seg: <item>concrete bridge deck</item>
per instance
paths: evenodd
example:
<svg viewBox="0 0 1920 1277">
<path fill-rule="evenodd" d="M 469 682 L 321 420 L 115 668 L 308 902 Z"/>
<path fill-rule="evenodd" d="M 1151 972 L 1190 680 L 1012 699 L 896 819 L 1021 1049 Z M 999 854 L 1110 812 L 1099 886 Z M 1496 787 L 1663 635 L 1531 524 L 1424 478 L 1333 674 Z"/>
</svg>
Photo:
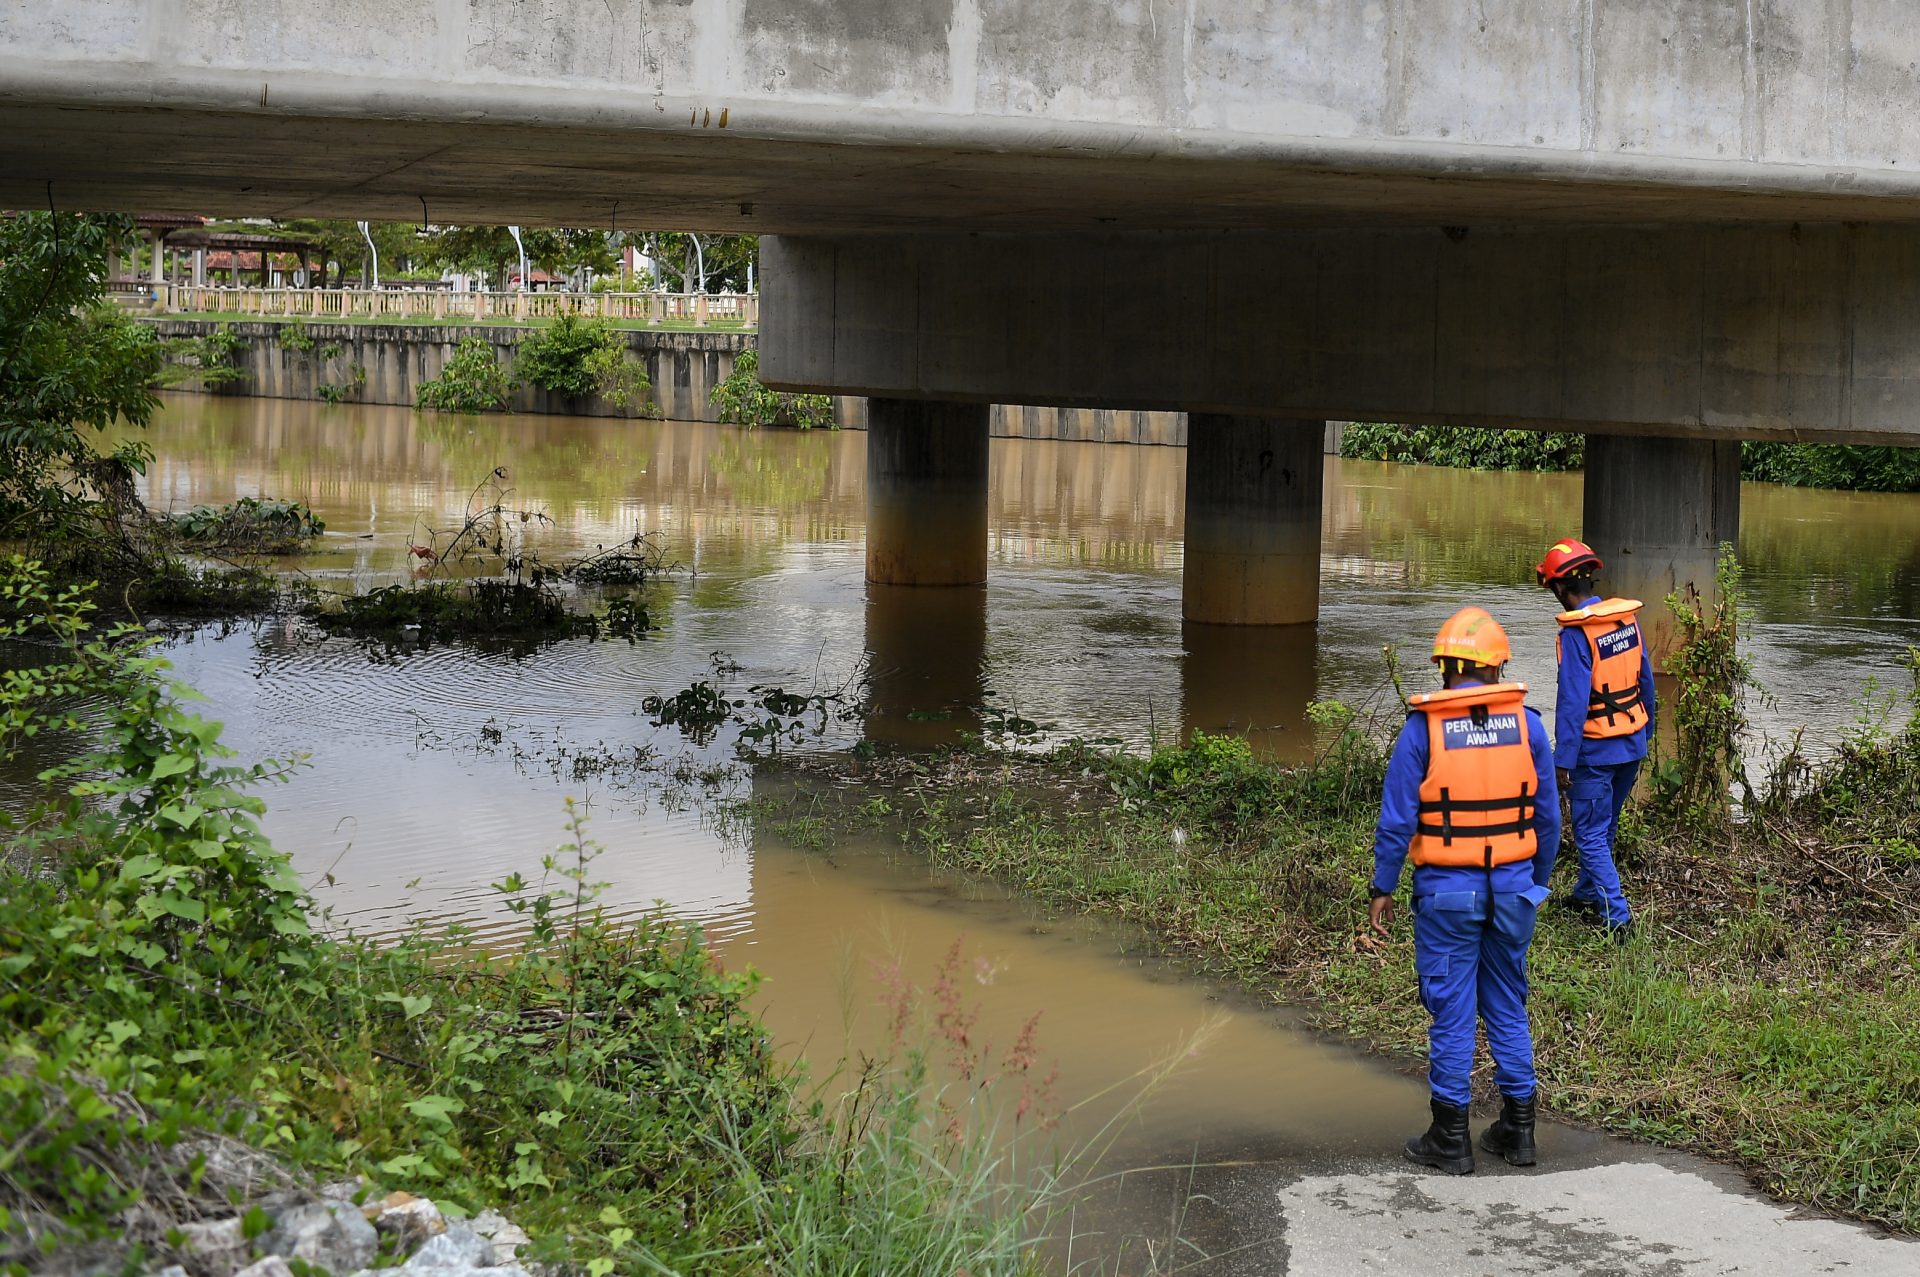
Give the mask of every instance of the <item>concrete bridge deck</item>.
<svg viewBox="0 0 1920 1277">
<path fill-rule="evenodd" d="M 985 575 L 988 402 L 1189 412 L 1188 619 L 1243 625 L 1310 622 L 1317 614 L 1318 443 L 1327 418 L 1482 424 L 1592 432 L 1584 534 L 1610 561 L 1612 591 L 1655 600 L 1687 586 L 1712 594 L 1714 549 L 1736 531 L 1740 438 L 1920 443 L 1920 30 L 1901 0 L 543 0 L 70 0 L 0 5 L 0 207 L 188 207 L 208 213 L 691 228 L 767 233 L 761 370 L 774 386 L 870 396 L 870 577 L 898 584 L 977 584 Z"/>
<path fill-rule="evenodd" d="M 515 221 L 762 231 L 1272 227 L 1291 224 L 1912 219 L 1920 187 L 1920 114 L 1912 110 L 1920 34 L 1902 0 L 1354 0 L 701 0 L 64 0 L 0 4 L 0 207 L 69 207 L 189 206 L 211 214 L 420 218 L 442 221 Z"/>
</svg>

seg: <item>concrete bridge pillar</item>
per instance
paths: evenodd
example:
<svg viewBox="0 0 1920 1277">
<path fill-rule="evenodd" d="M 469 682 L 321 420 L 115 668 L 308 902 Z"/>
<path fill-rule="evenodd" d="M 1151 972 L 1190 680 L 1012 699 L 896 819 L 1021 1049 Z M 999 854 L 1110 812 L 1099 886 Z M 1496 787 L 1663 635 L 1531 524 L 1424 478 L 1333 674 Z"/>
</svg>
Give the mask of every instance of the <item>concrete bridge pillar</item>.
<svg viewBox="0 0 1920 1277">
<path fill-rule="evenodd" d="M 1655 662 L 1663 662 L 1677 641 L 1677 629 L 1664 602 L 1668 594 L 1694 588 L 1704 601 L 1717 598 L 1716 563 L 1719 544 L 1738 540 L 1741 444 L 1731 441 L 1591 434 L 1586 441 L 1583 537 L 1606 562 L 1600 583 L 1604 594 L 1640 599 L 1647 605 L 1640 620 Z"/>
<path fill-rule="evenodd" d="M 1194 413 L 1189 418 L 1186 480 L 1183 613 L 1187 621 L 1233 625 L 1281 625 L 1314 622 L 1318 614 L 1325 422 L 1317 420 Z"/>
<path fill-rule="evenodd" d="M 920 748 L 956 743 L 963 733 L 981 732 L 980 706 L 985 696 L 987 614 L 985 589 L 979 586 L 930 590 L 870 583 L 866 593 L 865 639 L 868 671 L 869 712 L 864 725 L 866 739 L 889 745 Z"/>
<path fill-rule="evenodd" d="M 867 459 L 867 580 L 878 584 L 935 586 L 978 585 L 987 580 L 989 404 L 873 398 L 868 402 Z"/>
</svg>

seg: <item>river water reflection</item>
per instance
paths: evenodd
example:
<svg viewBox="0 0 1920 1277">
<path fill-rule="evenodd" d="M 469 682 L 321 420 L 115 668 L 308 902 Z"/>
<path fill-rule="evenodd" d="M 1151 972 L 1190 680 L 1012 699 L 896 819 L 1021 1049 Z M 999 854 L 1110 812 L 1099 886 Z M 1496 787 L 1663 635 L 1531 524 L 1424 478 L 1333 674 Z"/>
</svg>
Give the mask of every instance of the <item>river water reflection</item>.
<svg viewBox="0 0 1920 1277">
<path fill-rule="evenodd" d="M 312 765 L 271 795 L 269 829 L 333 910 L 362 927 L 391 927 L 410 914 L 494 918 L 489 884 L 557 844 L 563 794 L 589 800 L 610 907 L 632 911 L 659 901 L 708 927 L 726 956 L 766 971 L 768 1018 L 782 1038 L 839 1053 L 842 1007 L 861 1005 L 871 964 L 902 953 L 919 979 L 959 933 L 992 982 L 989 1020 L 1007 1040 L 1026 1013 L 1048 1009 L 1041 1045 L 1060 1056 L 1062 1096 L 1090 1094 L 1222 1015 L 1212 1046 L 1129 1137 L 1140 1158 L 1236 1157 L 1387 1148 L 1421 1103 L 1413 1085 L 1286 1031 L 1269 1011 L 1224 1002 L 1140 956 L 1137 936 L 1044 916 L 977 883 L 939 878 L 852 847 L 810 857 L 763 831 L 735 842 L 653 779 L 574 771 L 571 750 L 685 747 L 639 712 L 641 698 L 710 676 L 715 652 L 740 663 L 739 682 L 866 690 L 875 710 L 865 730 L 889 740 L 933 740 L 981 722 L 982 706 L 1051 724 L 1055 733 L 1143 742 L 1194 728 L 1242 730 L 1284 757 L 1312 749 L 1305 708 L 1317 697 L 1385 704 L 1381 644 L 1400 644 L 1417 686 L 1427 680 L 1421 647 L 1445 615 L 1469 600 L 1491 608 L 1514 635 L 1515 669 L 1545 709 L 1553 686 L 1551 600 L 1531 583 L 1530 566 L 1548 540 L 1579 527 L 1580 476 L 1487 474 L 1328 460 L 1322 618 L 1316 629 L 1275 632 L 1183 626 L 1180 617 L 1183 450 L 997 439 L 992 447 L 991 582 L 979 590 L 868 589 L 863 579 L 864 435 L 541 417 L 446 418 L 393 409 L 172 395 L 148 434 L 156 453 L 144 496 L 162 510 L 256 494 L 304 500 L 328 523 L 328 537 L 300 566 L 323 585 L 367 587 L 407 578 L 409 540 L 457 524 L 470 492 L 496 465 L 553 526 L 531 532 L 540 553 L 561 558 L 647 530 L 688 570 L 654 588 L 656 632 L 637 644 L 568 642 L 519 659 L 440 648 L 381 660 L 289 621 L 186 637 L 171 652 L 181 676 L 206 692 L 245 756 L 309 754 Z M 1865 678 L 1898 679 L 1895 658 L 1920 632 L 1920 499 L 1746 487 L 1743 547 L 1752 589 L 1751 654 L 1780 703 L 1757 714 L 1771 732 L 1802 723 L 1829 741 L 1852 720 Z M 824 742 L 850 744 L 853 725 Z"/>
</svg>

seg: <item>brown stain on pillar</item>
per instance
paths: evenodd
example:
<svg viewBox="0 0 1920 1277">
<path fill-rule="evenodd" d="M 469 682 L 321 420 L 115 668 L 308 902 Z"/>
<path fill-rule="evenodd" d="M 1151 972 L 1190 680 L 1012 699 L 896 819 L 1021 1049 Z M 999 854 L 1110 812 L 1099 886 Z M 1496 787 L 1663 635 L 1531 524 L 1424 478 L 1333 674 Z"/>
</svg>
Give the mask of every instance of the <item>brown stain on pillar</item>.
<svg viewBox="0 0 1920 1277">
<path fill-rule="evenodd" d="M 987 577 L 988 446 L 989 405 L 873 398 L 868 403 L 867 456 L 867 580 L 880 584 L 930 586 L 979 585 Z"/>
</svg>

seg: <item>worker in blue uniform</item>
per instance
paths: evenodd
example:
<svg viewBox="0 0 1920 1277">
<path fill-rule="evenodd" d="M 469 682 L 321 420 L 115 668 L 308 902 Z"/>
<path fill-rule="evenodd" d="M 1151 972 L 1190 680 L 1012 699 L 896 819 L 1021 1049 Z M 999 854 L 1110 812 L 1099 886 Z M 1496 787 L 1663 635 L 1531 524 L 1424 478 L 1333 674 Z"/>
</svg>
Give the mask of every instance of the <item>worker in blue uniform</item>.
<svg viewBox="0 0 1920 1277">
<path fill-rule="evenodd" d="M 1434 640 L 1433 659 L 1441 671 L 1445 690 L 1414 696 L 1388 766 L 1377 833 L 1369 915 L 1371 928 L 1385 937 L 1394 916 L 1393 898 L 1405 860 L 1411 856 L 1415 959 L 1420 997 L 1431 1018 L 1429 1056 L 1432 1126 L 1405 1144 L 1408 1160 L 1458 1175 L 1474 1170 L 1474 1154 L 1468 1120 L 1477 1019 L 1485 1028 L 1503 1101 L 1501 1117 L 1482 1134 L 1481 1147 L 1515 1165 L 1535 1164 L 1536 1081 L 1527 1006 L 1526 954 L 1559 846 L 1559 801 L 1545 724 L 1524 702 L 1526 686 L 1498 681 L 1511 652 L 1505 631 L 1481 608 L 1466 608 L 1449 619 Z"/>
<path fill-rule="evenodd" d="M 1560 787 L 1568 793 L 1572 841 L 1578 853 L 1579 871 L 1568 906 L 1603 925 L 1616 940 L 1626 940 L 1633 920 L 1613 856 L 1620 816 L 1647 754 L 1656 712 L 1654 674 L 1637 617 L 1643 605 L 1638 600 L 1600 597 L 1593 583 L 1604 562 L 1586 543 L 1570 538 L 1554 543 L 1536 569 L 1537 580 L 1551 590 L 1561 605 L 1554 756 Z"/>
</svg>

